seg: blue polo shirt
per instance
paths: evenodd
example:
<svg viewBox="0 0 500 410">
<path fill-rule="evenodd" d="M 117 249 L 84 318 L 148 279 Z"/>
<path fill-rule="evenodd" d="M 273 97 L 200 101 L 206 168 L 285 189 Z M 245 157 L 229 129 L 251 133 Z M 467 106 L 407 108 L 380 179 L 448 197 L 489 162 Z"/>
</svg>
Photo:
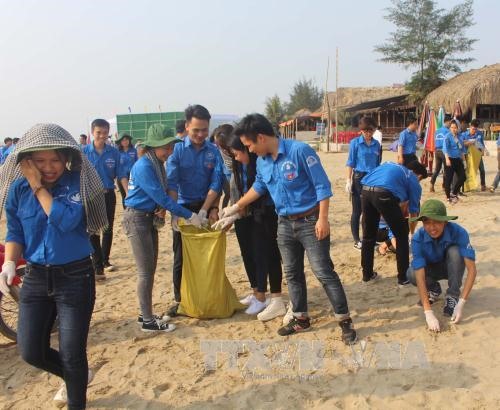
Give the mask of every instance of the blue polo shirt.
<svg viewBox="0 0 500 410">
<path fill-rule="evenodd" d="M 76 261 L 89 256 L 93 251 L 86 228 L 85 210 L 80 195 L 80 172 L 65 171 L 54 187 L 49 190 L 53 197 L 52 207 L 49 216 L 46 215 L 25 178 L 15 181 L 11 186 L 6 203 L 7 225 L 6 242 L 14 242 L 23 246 L 23 255 L 25 259 L 32 263 L 47 265 L 60 265 Z"/>
<path fill-rule="evenodd" d="M 221 156 L 217 147 L 206 140 L 198 151 L 193 145 L 189 137 L 185 137 L 182 143 L 176 143 L 174 149 L 167 162 L 167 189 L 178 192 L 178 204 L 187 204 L 195 202 L 204 201 L 210 189 L 220 194 L 222 188 L 222 184 L 224 176 Z"/>
<path fill-rule="evenodd" d="M 114 180 L 117 179 L 127 178 L 128 174 L 127 169 L 128 165 L 120 161 L 120 156 L 119 152 L 115 147 L 105 144 L 101 155 L 96 151 L 93 143 L 87 145 L 83 148 L 83 152 L 95 168 L 103 183 L 104 189 L 115 189 Z"/>
<path fill-rule="evenodd" d="M 475 251 L 470 243 L 469 236 L 466 230 L 456 223 L 448 222 L 445 226 L 443 233 L 440 238 L 434 239 L 427 233 L 423 227 L 417 230 L 413 237 L 411 242 L 413 259 L 412 262 L 412 268 L 416 270 L 426 267 L 428 265 L 445 261 L 445 253 L 448 248 L 453 245 L 457 245 L 461 256 L 475 261 Z"/>
<path fill-rule="evenodd" d="M 12 144 L 8 147 L 4 147 L 2 151 L 1 160 L 1 164 L 3 164 L 10 153 L 15 149 L 15 145 L 13 144 Z"/>
<path fill-rule="evenodd" d="M 464 131 L 461 135 L 464 141 L 467 140 L 475 140 L 475 146 L 480 150 L 484 150 L 485 147 L 484 136 L 482 132 L 476 129 L 476 133 L 474 135 L 470 134 L 470 130 Z M 468 150 L 468 147 L 465 148 Z"/>
<path fill-rule="evenodd" d="M 163 189 L 160 181 L 149 158 L 143 156 L 136 162 L 132 168 L 128 186 L 128 194 L 125 200 L 125 206 L 145 212 L 152 212 L 159 206 L 175 215 L 188 219 L 193 213 L 174 202 Z"/>
<path fill-rule="evenodd" d="M 275 161 L 270 154 L 257 159 L 257 172 L 255 181 L 252 188 L 261 195 L 269 193 L 275 205 L 278 215 L 283 216 L 293 215 L 305 212 L 316 206 L 319 202 L 332 196 L 331 185 L 316 153 L 309 145 L 293 140 L 279 138 L 278 154 Z"/>
<path fill-rule="evenodd" d="M 127 152 L 121 151 L 119 151 L 120 159 L 120 166 L 125 168 L 127 172 L 127 176 L 129 176 L 133 165 L 134 165 L 134 163 L 130 157 Z"/>
<path fill-rule="evenodd" d="M 442 150 L 443 144 L 445 137 L 450 131 L 448 127 L 444 126 L 440 128 L 435 132 L 435 146 L 436 150 Z"/>
<path fill-rule="evenodd" d="M 120 151 L 126 153 L 129 157 L 131 161 L 131 167 L 138 159 L 137 149 L 135 147 L 131 146 L 130 146 L 128 150 L 124 152 L 125 151 Z"/>
<path fill-rule="evenodd" d="M 456 140 L 450 131 L 445 137 L 443 144 L 443 150 L 442 148 L 443 153 L 447 155 L 451 158 L 461 158 L 462 154 L 466 151 L 463 142 L 463 138 L 462 134 L 458 134 Z"/>
<path fill-rule="evenodd" d="M 362 135 L 350 141 L 349 148 L 349 153 L 346 165 L 352 168 L 357 172 L 370 172 L 380 164 L 380 145 L 378 141 L 372 139 L 369 146 Z"/>
<path fill-rule="evenodd" d="M 409 201 L 409 213 L 418 213 L 422 190 L 417 177 L 412 171 L 401 165 L 391 162 L 385 162 L 367 175 L 360 181 L 363 186 L 384 188 L 389 191 L 402 202 Z"/>
<path fill-rule="evenodd" d="M 417 136 L 416 132 L 412 132 L 407 128 L 400 133 L 398 144 L 400 146 L 402 146 L 403 150 L 403 154 L 415 154 L 416 152 L 416 145 L 418 137 Z"/>
</svg>

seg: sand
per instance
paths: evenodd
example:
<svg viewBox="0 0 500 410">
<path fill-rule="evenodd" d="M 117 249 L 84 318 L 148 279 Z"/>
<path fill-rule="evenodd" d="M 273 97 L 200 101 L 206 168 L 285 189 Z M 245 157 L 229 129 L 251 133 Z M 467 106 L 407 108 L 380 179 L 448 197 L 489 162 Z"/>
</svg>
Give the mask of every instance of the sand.
<svg viewBox="0 0 500 410">
<path fill-rule="evenodd" d="M 166 408 L 204 409 L 215 408 L 232 409 L 261 408 L 265 409 L 344 408 L 500 408 L 500 342 L 499 302 L 500 274 L 498 244 L 500 229 L 499 193 L 473 193 L 449 210 L 470 233 L 477 255 L 478 276 L 460 324 L 452 325 L 442 315 L 443 298 L 433 307 L 444 330 L 436 336 L 426 330 L 423 312 L 417 305 L 416 288 L 398 289 L 396 285 L 396 264 L 394 255 L 375 257 L 375 268 L 383 278 L 372 286 L 361 285 L 360 253 L 353 248 L 349 226 L 350 204 L 344 190 L 346 154 L 320 154 L 336 193 L 329 206 L 332 235 L 331 255 L 345 287 L 351 311 L 361 342 L 352 349 L 342 344 L 339 330 L 324 292 L 306 264 L 312 331 L 286 338 L 276 335 L 281 319 L 263 323 L 240 312 L 225 320 L 200 320 L 182 317 L 173 319 L 178 328 L 174 333 L 151 335 L 142 333 L 135 321 L 138 311 L 135 289 L 136 281 L 129 245 L 120 225 L 122 210 L 118 207 L 111 260 L 119 270 L 109 274 L 106 282 L 97 286 L 97 298 L 88 343 L 89 363 L 96 373 L 88 391 L 88 408 L 105 408 L 161 409 Z M 14 346 L 2 339 L 0 349 L 0 409 L 52 408 L 51 400 L 61 382 L 58 378 L 33 368 L 22 362 Z M 155 311 L 163 312 L 172 300 L 171 276 L 172 256 L 170 230 L 165 228 L 161 233 L 160 250 L 161 254 L 154 292 Z M 207 368 L 202 346 L 215 345 L 222 340 L 235 342 L 239 346 L 245 341 L 254 341 L 261 347 L 268 343 L 267 355 L 242 351 L 235 356 L 220 353 L 215 368 Z M 248 286 L 234 233 L 229 233 L 226 272 L 238 295 L 247 295 Z M 311 355 L 297 352 L 298 341 L 315 342 L 318 349 Z M 496 157 L 486 157 L 487 183 L 491 183 L 496 171 Z M 424 199 L 430 198 L 429 183 L 424 181 Z M 444 198 L 440 188 L 432 197 Z M 393 158 L 393 154 L 384 152 L 384 159 Z M 6 226 L 2 221 L 2 238 Z"/>
</svg>

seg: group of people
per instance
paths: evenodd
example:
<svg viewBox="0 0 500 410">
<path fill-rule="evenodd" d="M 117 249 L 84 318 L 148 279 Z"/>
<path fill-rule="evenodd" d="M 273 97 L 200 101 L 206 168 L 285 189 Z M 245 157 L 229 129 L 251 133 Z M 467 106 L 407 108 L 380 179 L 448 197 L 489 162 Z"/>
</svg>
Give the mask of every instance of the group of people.
<svg viewBox="0 0 500 410">
<path fill-rule="evenodd" d="M 181 294 L 182 269 L 183 265 L 181 223 L 227 230 L 234 225 L 251 293 L 240 301 L 247 306 L 246 312 L 264 321 L 284 315 L 278 335 L 286 336 L 311 329 L 303 258 L 307 255 L 312 271 L 323 287 L 339 324 L 343 342 L 349 345 L 357 340 L 344 288 L 330 256 L 330 229 L 328 214 L 332 192 L 330 182 L 317 153 L 305 143 L 280 137 L 266 118 L 259 114 L 246 115 L 236 126 L 226 125 L 217 128 L 209 140 L 210 112 L 200 104 L 185 109 L 185 121 L 174 138 L 163 125 L 155 124 L 149 128 L 138 153 L 132 149 L 131 135 L 119 135 L 118 149 L 107 144 L 109 125 L 105 120 L 94 120 L 91 129 L 93 142 L 79 146 L 68 132 L 55 124 L 38 124 L 26 132 L 0 169 L 0 212 L 5 210 L 7 217 L 5 261 L 0 274 L 0 291 L 7 294 L 14 278 L 16 262 L 22 255 L 28 262 L 21 292 L 18 339 L 21 356 L 27 362 L 62 378 L 64 382 L 56 396 L 57 400 L 75 409 L 85 407 L 87 385 L 92 378 L 86 355 L 87 336 L 95 299 L 95 281 L 106 279 L 105 272 L 114 268 L 109 259 L 111 249 L 116 201 L 115 182 L 122 193 L 124 210 L 122 223 L 135 260 L 140 313 L 137 320 L 144 332 L 170 332 L 176 328 L 170 319 L 177 315 Z M 352 197 L 353 214 L 351 226 L 356 248 L 361 250 L 362 281 L 371 285 L 379 276 L 373 269 L 374 249 L 382 218 L 396 243 L 398 286 L 417 285 L 429 330 L 440 331 L 439 323 L 430 306 L 442 292 L 438 280 L 449 279 L 444 313 L 456 322 L 460 320 L 475 277 L 474 252 L 465 229 L 451 222 L 443 202 L 430 199 L 420 207 L 421 189 L 419 181 L 427 177 L 427 170 L 414 158 L 412 122 L 404 134 L 399 163 L 381 163 L 381 144 L 372 138 L 377 125 L 368 117 L 360 120 L 361 135 L 351 142 L 347 164 L 348 174 L 346 189 Z M 174 304 L 164 313 L 153 313 L 152 293 L 159 251 L 158 232 L 166 223 L 166 211 L 170 212 L 173 240 L 173 272 Z M 59 324 L 59 351 L 50 347 L 50 334 L 57 314 Z M 282 297 L 283 271 L 286 277 L 290 302 L 287 309 Z M 222 193 L 228 196 L 226 206 L 219 210 Z M 465 268 L 469 271 L 464 289 L 460 290 Z M 409 232 L 413 254 L 411 267 L 409 261 Z M 424 226 L 414 233 L 417 221 L 423 221 Z M 361 214 L 363 236 L 358 237 Z M 270 298 L 266 298 L 269 282 Z"/>
</svg>

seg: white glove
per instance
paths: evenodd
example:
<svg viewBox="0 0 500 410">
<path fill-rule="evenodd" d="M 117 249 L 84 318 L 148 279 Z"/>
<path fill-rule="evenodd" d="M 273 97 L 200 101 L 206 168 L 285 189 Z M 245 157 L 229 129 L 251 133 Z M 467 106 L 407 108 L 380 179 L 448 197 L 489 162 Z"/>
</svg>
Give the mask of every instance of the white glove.
<svg viewBox="0 0 500 410">
<path fill-rule="evenodd" d="M 345 191 L 346 193 L 351 194 L 352 192 L 352 181 L 348 179 L 347 181 L 346 179 Z"/>
<path fill-rule="evenodd" d="M 237 203 L 233 205 L 222 209 L 220 217 L 221 219 L 227 217 L 238 214 L 238 213 L 240 210 L 240 209 Z"/>
<path fill-rule="evenodd" d="M 203 209 L 199 209 L 201 210 L 197 214 L 201 221 L 202 226 L 203 225 L 207 225 L 208 224 L 207 211 Z"/>
<path fill-rule="evenodd" d="M 223 230 L 233 224 L 236 220 L 240 218 L 240 214 L 236 214 L 236 215 L 227 216 L 223 218 L 220 219 L 212 225 L 212 229 L 217 230 Z"/>
<path fill-rule="evenodd" d="M 429 329 L 430 330 L 434 332 L 439 332 L 440 330 L 440 325 L 438 320 L 434 314 L 432 310 L 427 310 L 425 311 L 424 311 L 426 319 L 427 324 Z"/>
<path fill-rule="evenodd" d="M 180 218 L 177 216 L 172 214 L 171 223 L 172 228 L 175 232 L 179 232 L 178 219 Z"/>
<path fill-rule="evenodd" d="M 187 218 L 187 223 L 199 228 L 202 226 L 202 221 L 198 214 L 197 214 L 193 212 L 190 218 L 188 220 Z"/>
<path fill-rule="evenodd" d="M 16 266 L 15 262 L 11 261 L 6 261 L 2 266 L 2 270 L 0 274 L 0 292 L 5 295 L 9 295 L 10 291 L 9 286 L 12 285 L 13 280 L 16 274 Z"/>
<path fill-rule="evenodd" d="M 452 322 L 456 324 L 457 323 L 460 321 L 463 315 L 463 308 L 466 302 L 466 300 L 462 298 L 460 298 L 454 309 L 451 319 Z"/>
</svg>

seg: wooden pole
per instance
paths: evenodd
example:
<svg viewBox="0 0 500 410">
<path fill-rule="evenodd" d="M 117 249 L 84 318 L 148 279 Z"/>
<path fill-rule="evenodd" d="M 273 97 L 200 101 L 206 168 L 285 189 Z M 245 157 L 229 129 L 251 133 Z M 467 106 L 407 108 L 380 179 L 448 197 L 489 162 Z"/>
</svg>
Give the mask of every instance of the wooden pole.
<svg viewBox="0 0 500 410">
<path fill-rule="evenodd" d="M 331 124 L 331 116 L 329 100 L 328 95 L 328 88 L 329 66 L 329 56 L 327 62 L 326 78 L 325 82 L 324 99 L 324 106 L 326 106 L 327 112 L 327 119 L 326 136 L 326 140 L 327 152 L 331 151 L 330 150 L 330 146 Z"/>
<path fill-rule="evenodd" d="M 338 139 L 338 68 L 339 66 L 338 62 L 339 58 L 338 47 L 336 49 L 336 94 L 335 115 L 335 135 L 336 147 L 336 151 L 339 152 Z"/>
</svg>

